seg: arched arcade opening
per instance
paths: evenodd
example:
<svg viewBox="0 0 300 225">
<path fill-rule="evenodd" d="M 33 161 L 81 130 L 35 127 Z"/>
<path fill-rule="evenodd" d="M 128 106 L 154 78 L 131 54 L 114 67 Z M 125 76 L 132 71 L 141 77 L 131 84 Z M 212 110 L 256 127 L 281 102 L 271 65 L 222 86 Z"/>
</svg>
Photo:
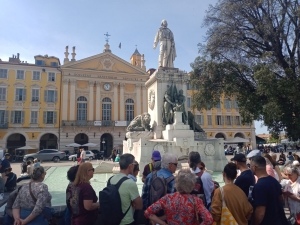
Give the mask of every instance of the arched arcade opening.
<svg viewBox="0 0 300 225">
<path fill-rule="evenodd" d="M 47 149 L 58 149 L 58 142 L 57 144 L 58 139 L 57 136 L 51 133 L 47 133 L 43 135 L 40 139 L 40 141 L 39 146 L 40 150 Z"/>
<path fill-rule="evenodd" d="M 102 135 L 100 139 L 100 150 L 104 152 L 104 157 L 106 157 L 106 158 L 110 156 L 112 152 L 113 146 L 113 138 L 111 134 L 107 133 L 106 133 Z"/>
</svg>

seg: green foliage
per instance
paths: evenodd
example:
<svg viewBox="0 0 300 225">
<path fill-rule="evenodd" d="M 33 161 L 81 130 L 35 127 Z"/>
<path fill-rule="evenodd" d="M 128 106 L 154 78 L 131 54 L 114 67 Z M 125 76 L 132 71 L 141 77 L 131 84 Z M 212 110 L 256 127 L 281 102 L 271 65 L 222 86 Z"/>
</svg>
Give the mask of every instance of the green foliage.
<svg viewBox="0 0 300 225">
<path fill-rule="evenodd" d="M 243 122 L 250 122 L 254 119 L 263 120 L 271 132 L 276 134 L 285 129 L 288 137 L 295 139 L 300 138 L 300 80 L 299 76 L 300 60 L 299 40 L 300 36 L 300 17 L 299 2 L 294 0 L 262 0 L 258 1 L 248 0 L 220 0 L 215 6 L 211 6 L 207 12 L 204 24 L 207 28 L 207 42 L 205 46 L 199 45 L 201 56 L 197 57 L 191 65 L 193 70 L 191 74 L 192 86 L 197 91 L 193 96 L 192 107 L 200 110 L 216 106 L 224 93 L 226 97 L 236 96 Z"/>
</svg>

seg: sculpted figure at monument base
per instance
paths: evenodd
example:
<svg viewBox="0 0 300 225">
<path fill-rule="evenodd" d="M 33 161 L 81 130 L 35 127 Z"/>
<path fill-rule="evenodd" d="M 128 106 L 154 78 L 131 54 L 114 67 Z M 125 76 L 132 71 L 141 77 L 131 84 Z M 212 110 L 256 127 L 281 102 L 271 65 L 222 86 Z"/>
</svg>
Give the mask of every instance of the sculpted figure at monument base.
<svg viewBox="0 0 300 225">
<path fill-rule="evenodd" d="M 188 111 L 188 123 L 190 127 L 190 129 L 195 131 L 196 132 L 205 132 L 201 127 L 200 125 L 195 122 L 195 120 L 194 115 L 190 112 L 192 111 Z"/>
<path fill-rule="evenodd" d="M 149 131 L 151 130 L 150 125 L 151 117 L 149 113 L 146 112 L 141 115 L 137 116 L 132 120 L 127 128 L 128 133 L 129 132 L 136 131 Z"/>
</svg>

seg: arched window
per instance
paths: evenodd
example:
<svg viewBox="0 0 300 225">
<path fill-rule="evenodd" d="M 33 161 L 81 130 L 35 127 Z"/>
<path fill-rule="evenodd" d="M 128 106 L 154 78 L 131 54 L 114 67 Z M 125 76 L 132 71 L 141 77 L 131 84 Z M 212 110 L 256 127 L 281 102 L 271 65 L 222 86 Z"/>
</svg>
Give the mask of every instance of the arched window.
<svg viewBox="0 0 300 225">
<path fill-rule="evenodd" d="M 111 99 L 106 97 L 106 99 L 105 97 L 102 101 L 102 120 L 105 121 L 110 121 L 111 119 Z"/>
<path fill-rule="evenodd" d="M 87 100 L 84 96 L 80 96 L 77 100 L 77 120 L 80 121 L 86 121 L 87 119 Z"/>
<path fill-rule="evenodd" d="M 125 103 L 126 119 L 126 121 L 132 121 L 134 118 L 134 101 L 131 99 L 127 99 Z"/>
</svg>

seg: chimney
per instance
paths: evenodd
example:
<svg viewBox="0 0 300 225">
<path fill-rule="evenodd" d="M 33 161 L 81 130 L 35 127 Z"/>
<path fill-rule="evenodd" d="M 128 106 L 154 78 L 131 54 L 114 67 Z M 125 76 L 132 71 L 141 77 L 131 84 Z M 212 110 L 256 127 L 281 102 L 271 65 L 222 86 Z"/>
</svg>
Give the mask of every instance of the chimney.
<svg viewBox="0 0 300 225">
<path fill-rule="evenodd" d="M 76 55 L 75 50 L 75 46 L 73 46 L 72 50 L 74 51 L 71 53 L 72 57 L 71 61 L 76 61 L 75 57 Z"/>
<path fill-rule="evenodd" d="M 20 55 L 18 52 L 17 55 L 18 60 Z"/>
<path fill-rule="evenodd" d="M 16 54 L 18 55 L 14 55 L 13 53 L 12 57 L 9 58 L 9 62 L 14 63 L 21 63 L 20 59 L 19 58 L 19 53 Z"/>
</svg>

